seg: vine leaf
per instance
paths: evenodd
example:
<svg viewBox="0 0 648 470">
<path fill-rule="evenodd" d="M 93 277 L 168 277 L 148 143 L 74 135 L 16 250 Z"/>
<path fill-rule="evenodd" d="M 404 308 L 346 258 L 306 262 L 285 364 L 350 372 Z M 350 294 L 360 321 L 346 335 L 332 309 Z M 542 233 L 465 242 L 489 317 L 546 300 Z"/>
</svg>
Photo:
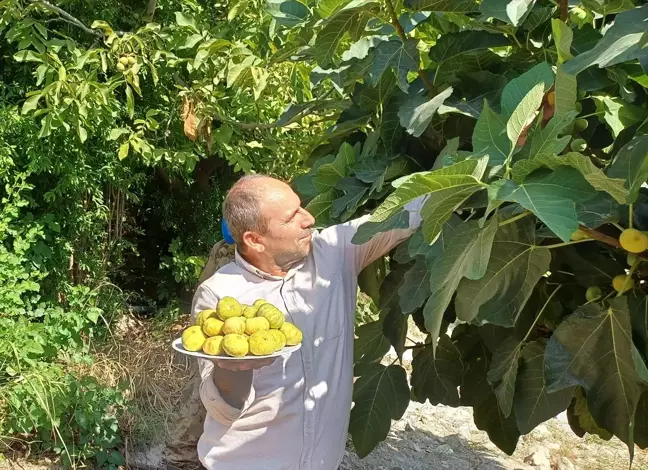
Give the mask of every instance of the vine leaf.
<svg viewBox="0 0 648 470">
<path fill-rule="evenodd" d="M 466 56 L 476 57 L 478 53 L 493 47 L 501 47 L 510 45 L 510 41 L 504 36 L 500 34 L 494 34 L 483 31 L 461 31 L 463 32 L 445 34 L 440 36 L 435 44 L 429 49 L 429 56 L 437 65 L 437 75 L 440 69 L 445 69 L 444 65 L 466 59 Z"/>
<path fill-rule="evenodd" d="M 521 357 L 522 345 L 515 337 L 508 337 L 494 353 L 487 375 L 487 380 L 492 386 L 501 410 L 504 416 L 508 417 L 511 413 L 520 357 Z"/>
<path fill-rule="evenodd" d="M 415 173 L 407 177 L 401 181 L 397 180 L 393 184 L 397 186 L 395 191 L 375 210 L 370 219 L 371 222 L 380 222 L 384 221 L 403 209 L 406 204 L 415 199 L 427 194 L 432 194 L 431 199 L 438 199 L 443 196 L 470 188 L 479 187 L 479 179 L 483 173 L 483 162 L 475 159 L 461 162 L 435 171 Z"/>
<path fill-rule="evenodd" d="M 571 45 L 573 38 L 573 31 L 567 24 L 559 19 L 555 18 L 551 20 L 552 31 L 557 52 L 559 65 L 572 57 L 571 50 Z"/>
<path fill-rule="evenodd" d="M 637 199 L 641 185 L 648 180 L 648 149 L 648 135 L 634 137 L 632 141 L 622 147 L 619 151 L 608 171 L 608 176 L 612 178 L 620 178 L 626 180 L 626 187 L 629 193 L 627 197 L 627 202 L 632 203 Z"/>
<path fill-rule="evenodd" d="M 447 335 L 441 335 L 435 350 L 429 345 L 419 351 L 412 361 L 412 373 L 411 378 L 412 392 L 416 400 L 423 403 L 427 399 L 433 405 L 443 404 L 449 406 L 458 407 L 460 403 L 458 388 L 461 384 L 463 373 L 463 365 L 460 352 Z"/>
<path fill-rule="evenodd" d="M 477 324 L 491 323 L 506 327 L 513 326 L 541 276 L 547 272 L 551 258 L 549 250 L 535 245 L 535 223 L 527 217 L 499 228 L 495 236 L 486 272 L 480 279 L 463 279 L 458 287 L 455 305 L 458 318 L 463 321 L 471 321 Z"/>
<path fill-rule="evenodd" d="M 472 0 L 405 0 L 404 4 L 406 8 L 418 11 L 445 12 L 463 13 L 478 12 L 478 4 Z"/>
<path fill-rule="evenodd" d="M 606 175 L 594 164 L 590 158 L 575 152 L 571 152 L 566 154 L 558 156 L 546 153 L 542 156 L 538 156 L 530 160 L 521 160 L 512 167 L 512 177 L 515 182 L 521 182 L 530 174 L 536 170 L 543 167 L 554 169 L 563 166 L 567 166 L 578 170 L 592 187 L 599 191 L 605 191 L 616 200 L 620 205 L 626 202 L 628 191 L 624 186 L 625 180 L 621 178 L 612 178 Z"/>
<path fill-rule="evenodd" d="M 636 339 L 635 341 L 637 345 L 642 351 L 645 357 L 648 357 L 648 297 L 644 296 L 630 295 L 628 298 L 628 305 L 631 317 L 631 323 L 633 335 Z"/>
<path fill-rule="evenodd" d="M 444 250 L 433 262 L 429 268 L 430 272 L 430 284 L 432 292 L 423 310 L 426 329 L 432 337 L 432 350 L 436 343 L 444 313 L 450 303 L 454 293 L 463 278 L 474 279 L 479 279 L 485 274 L 491 253 L 491 247 L 498 228 L 497 217 L 493 217 L 489 224 L 485 227 L 481 227 L 479 221 L 470 221 L 463 223 L 449 223 L 443 226 Z"/>
<path fill-rule="evenodd" d="M 424 95 L 414 95 L 405 102 L 398 112 L 400 123 L 407 131 L 407 132 L 415 137 L 420 137 L 427 128 L 434 115 L 445 100 L 449 98 L 453 91 L 453 87 L 449 87 L 431 99 L 427 99 Z"/>
<path fill-rule="evenodd" d="M 340 147 L 335 159 L 332 162 L 323 164 L 318 167 L 313 182 L 316 188 L 321 192 L 325 192 L 335 188 L 340 181 L 349 175 L 352 166 L 355 162 L 357 157 L 355 148 L 349 144 L 345 142 Z"/>
<path fill-rule="evenodd" d="M 377 3 L 372 0 L 353 0 L 325 20 L 324 26 L 317 36 L 313 49 L 313 53 L 318 63 L 321 67 L 326 68 L 333 62 L 339 44 L 343 37 L 348 33 L 353 40 L 359 40 L 369 17 L 366 12 L 376 7 Z"/>
<path fill-rule="evenodd" d="M 564 241 L 569 241 L 571 236 L 578 228 L 578 222 L 575 207 L 575 203 L 583 202 L 594 197 L 596 192 L 579 171 L 573 168 L 565 166 L 560 166 L 547 175 L 532 175 L 518 185 L 510 180 L 499 180 L 492 185 L 489 194 L 491 200 L 517 202 L 526 209 L 532 211 L 551 230 Z"/>
<path fill-rule="evenodd" d="M 480 11 L 488 18 L 495 18 L 518 27 L 523 22 L 527 15 L 534 6 L 535 0 L 483 0 L 480 5 Z"/>
<path fill-rule="evenodd" d="M 560 63 L 557 67 L 557 71 L 555 81 L 555 116 L 561 116 L 572 111 L 576 110 L 577 92 L 577 83 L 576 76 L 568 74 L 564 71 L 564 67 Z M 568 130 L 571 131 L 571 125 Z"/>
<path fill-rule="evenodd" d="M 351 240 L 353 244 L 360 245 L 366 243 L 379 233 L 396 229 L 406 229 L 409 225 L 409 213 L 406 211 L 402 211 L 378 222 L 372 222 L 369 218 L 362 224 L 358 228 Z"/>
<path fill-rule="evenodd" d="M 461 389 L 461 404 L 465 406 L 473 406 L 474 421 L 478 429 L 486 431 L 491 441 L 509 455 L 513 453 L 520 435 L 517 427 L 515 415 L 511 413 L 508 417 L 504 416 L 498 404 L 497 399 L 490 386 L 486 377 L 490 361 L 490 353 L 477 332 L 473 329 L 464 334 L 460 324 L 453 332 L 453 338 L 457 337 L 457 346 L 461 352 L 464 366 L 464 371 Z"/>
<path fill-rule="evenodd" d="M 646 110 L 641 107 L 633 105 L 618 97 L 614 97 L 606 95 L 597 96 L 593 96 L 594 103 L 596 104 L 597 112 L 601 114 L 603 119 L 609 126 L 615 139 L 623 130 L 640 122 L 648 116 Z"/>
<path fill-rule="evenodd" d="M 544 83 L 539 83 L 530 90 L 515 108 L 506 125 L 507 135 L 512 146 L 516 145 L 519 138 L 525 128 L 530 125 L 537 113 L 544 95 Z"/>
<path fill-rule="evenodd" d="M 506 124 L 502 117 L 500 116 L 491 109 L 487 101 L 484 101 L 483 109 L 478 119 L 473 132 L 472 140 L 474 153 L 478 155 L 489 155 L 489 164 L 492 166 L 503 165 L 511 150 L 511 144 L 506 133 Z"/>
<path fill-rule="evenodd" d="M 403 313 L 411 313 L 422 306 L 430 293 L 430 270 L 425 258 L 421 256 L 418 256 L 413 266 L 408 270 L 403 279 L 403 282 L 398 291 L 400 298 L 400 307 Z"/>
<path fill-rule="evenodd" d="M 406 411 L 410 398 L 410 393 L 405 370 L 401 367 L 396 365 L 384 366 L 380 364 L 359 364 L 355 366 L 354 375 L 359 378 L 355 381 L 353 396 L 354 405 L 351 411 L 349 427 L 355 449 L 360 457 L 366 456 L 378 443 L 386 438 L 389 431 L 392 419 L 400 419 Z"/>
<path fill-rule="evenodd" d="M 522 360 L 519 368 L 513 405 L 519 431 L 523 434 L 527 434 L 540 424 L 556 416 L 568 407 L 572 399 L 574 392 L 573 388 L 566 388 L 552 393 L 548 392 L 544 376 L 544 360 L 546 344 L 545 340 L 537 340 L 527 344 L 522 351 Z"/>
<path fill-rule="evenodd" d="M 605 308 L 598 304 L 585 304 L 564 320 L 554 332 L 548 343 L 545 355 L 545 377 L 549 392 L 577 385 L 583 386 L 586 392 L 589 410 L 596 421 L 604 428 L 612 432 L 628 446 L 631 458 L 634 453 L 633 431 L 635 411 L 643 389 L 633 362 L 630 318 L 626 299 L 622 297 L 609 299 L 609 307 Z"/>
<path fill-rule="evenodd" d="M 537 84 L 543 83 L 545 92 L 549 90 L 554 83 L 554 75 L 550 65 L 546 62 L 541 62 L 529 70 L 518 77 L 510 81 L 504 88 L 501 100 L 502 114 L 506 117 L 511 116 L 519 104 Z"/>
<path fill-rule="evenodd" d="M 529 157 L 531 159 L 557 155 L 563 151 L 571 139 L 571 135 L 565 135 L 559 137 L 573 122 L 579 111 L 571 111 L 565 113 L 557 114 L 550 120 L 544 128 L 535 132 L 531 141 Z"/>
<path fill-rule="evenodd" d="M 594 47 L 581 53 L 565 63 L 565 72 L 575 75 L 596 64 L 601 68 L 607 67 L 638 58 L 643 52 L 642 48 L 645 44 L 646 21 L 648 20 L 648 4 L 617 14 L 614 22 Z"/>
<path fill-rule="evenodd" d="M 360 326 L 356 328 L 355 333 L 358 337 L 354 342 L 354 363 L 365 362 L 378 362 L 390 350 L 390 344 L 388 340 L 383 334 L 383 326 L 381 321 L 374 321 Z"/>
<path fill-rule="evenodd" d="M 385 71 L 391 67 L 396 74 L 398 86 L 406 93 L 409 87 L 408 78 L 408 72 L 418 70 L 420 60 L 417 45 L 417 41 L 410 39 L 403 43 L 400 39 L 391 39 L 393 40 L 381 42 L 376 48 L 372 56 L 372 65 L 369 74 L 369 80 L 372 85 L 376 86 Z"/>
</svg>

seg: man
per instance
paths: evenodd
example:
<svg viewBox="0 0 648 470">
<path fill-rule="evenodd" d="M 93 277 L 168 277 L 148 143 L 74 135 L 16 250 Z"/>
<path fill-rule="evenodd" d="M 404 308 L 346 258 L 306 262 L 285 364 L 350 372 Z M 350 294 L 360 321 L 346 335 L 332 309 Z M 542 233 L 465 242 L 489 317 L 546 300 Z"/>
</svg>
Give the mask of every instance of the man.
<svg viewBox="0 0 648 470">
<path fill-rule="evenodd" d="M 235 261 L 224 266 L 200 285 L 195 294 L 192 309 L 193 319 L 202 310 L 215 307 L 220 298 L 230 295 L 246 305 L 263 298 L 278 307 L 303 333 L 302 348 L 286 357 L 248 361 L 198 360 L 201 379 L 199 394 L 206 411 L 203 432 L 198 443 L 198 456 L 207 470 L 336 470 L 340 464 L 346 440 L 353 385 L 353 331 L 357 289 L 357 277 L 361 270 L 412 234 L 421 222 L 419 211 L 424 201 L 421 197 L 405 207 L 410 213 L 409 228 L 380 233 L 361 246 L 350 243 L 354 234 L 367 217 L 330 227 L 320 232 L 312 230 L 315 218 L 301 206 L 300 199 L 287 184 L 267 176 L 253 175 L 242 178 L 229 190 L 224 203 L 224 215 L 236 244 Z"/>
</svg>

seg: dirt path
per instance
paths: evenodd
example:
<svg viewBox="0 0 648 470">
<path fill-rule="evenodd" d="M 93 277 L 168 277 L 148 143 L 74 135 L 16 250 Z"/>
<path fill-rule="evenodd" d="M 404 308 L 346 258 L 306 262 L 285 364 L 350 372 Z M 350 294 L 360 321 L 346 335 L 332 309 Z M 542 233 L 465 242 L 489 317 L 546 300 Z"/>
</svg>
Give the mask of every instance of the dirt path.
<svg viewBox="0 0 648 470">
<path fill-rule="evenodd" d="M 473 421 L 472 409 L 467 407 L 454 408 L 442 405 L 436 406 L 411 402 L 404 416 L 393 424 L 387 439 L 376 447 L 372 453 L 363 459 L 359 459 L 353 451 L 350 442 L 340 470 L 501 470 L 627 470 L 629 461 L 626 445 L 615 438 L 607 442 L 589 434 L 582 440 L 571 431 L 565 413 L 540 425 L 531 434 L 521 437 L 514 456 L 508 456 L 491 443 L 486 433 L 477 429 Z M 648 451 L 636 448 L 633 470 L 648 470 Z M 384 362 L 389 364 L 395 357 L 393 350 Z M 409 360 L 405 355 L 404 366 L 409 370 Z"/>
</svg>

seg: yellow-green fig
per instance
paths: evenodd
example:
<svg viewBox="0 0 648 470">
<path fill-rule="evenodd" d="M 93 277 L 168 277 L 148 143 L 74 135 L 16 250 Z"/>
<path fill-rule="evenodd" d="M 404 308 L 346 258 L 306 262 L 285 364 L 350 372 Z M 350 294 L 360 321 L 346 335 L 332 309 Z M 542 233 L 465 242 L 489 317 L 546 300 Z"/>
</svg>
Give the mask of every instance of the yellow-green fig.
<svg viewBox="0 0 648 470">
<path fill-rule="evenodd" d="M 258 307 L 252 306 L 245 306 L 243 309 L 243 314 L 242 312 L 243 317 L 248 318 L 252 318 L 256 316 L 258 309 Z"/>
<path fill-rule="evenodd" d="M 225 321 L 230 318 L 239 317 L 242 315 L 242 308 L 240 303 L 236 299 L 232 297 L 226 296 L 219 300 L 216 309 L 218 316 L 221 320 Z"/>
<path fill-rule="evenodd" d="M 284 333 L 279 330 L 273 329 L 272 329 L 268 331 L 275 337 L 276 349 L 275 351 L 279 351 L 285 347 L 286 343 L 286 337 Z"/>
<path fill-rule="evenodd" d="M 224 338 L 223 336 L 213 336 L 208 338 L 207 338 L 203 345 L 202 349 L 204 353 L 215 356 L 219 355 L 223 355 L 224 351 L 222 347 L 222 342 Z"/>
<path fill-rule="evenodd" d="M 248 340 L 249 346 L 249 350 L 252 355 L 259 356 L 269 355 L 274 353 L 276 349 L 276 338 L 270 331 L 264 330 L 266 331 L 258 331 L 251 335 Z"/>
<path fill-rule="evenodd" d="M 222 334 L 226 335 L 233 334 L 237 334 L 242 335 L 245 331 L 246 323 L 246 319 L 242 317 L 233 317 L 235 318 L 230 318 L 225 321 L 222 330 Z"/>
<path fill-rule="evenodd" d="M 189 327 L 185 329 L 182 335 L 182 342 L 183 346 L 186 350 L 194 352 L 201 350 L 205 341 L 207 338 L 203 332 L 200 326 L 195 325 Z"/>
<path fill-rule="evenodd" d="M 205 334 L 210 337 L 220 335 L 224 326 L 224 322 L 217 318 L 210 317 L 206 319 L 202 325 L 202 329 Z"/>
<path fill-rule="evenodd" d="M 212 309 L 206 309 L 199 312 L 196 319 L 196 325 L 201 326 L 203 325 L 206 319 L 214 317 L 217 317 L 217 313 L 216 310 Z"/>
<path fill-rule="evenodd" d="M 264 304 L 265 304 L 269 303 L 265 300 L 263 299 L 257 299 L 253 304 L 253 306 L 257 307 L 257 308 Z"/>
<path fill-rule="evenodd" d="M 270 329 L 269 323 L 267 319 L 263 317 L 256 317 L 252 318 L 247 318 L 245 321 L 245 334 L 250 335 L 250 336 L 259 331 L 266 331 Z"/>
<path fill-rule="evenodd" d="M 222 348 L 229 356 L 238 357 L 242 357 L 247 355 L 249 351 L 249 347 L 248 340 L 245 336 L 238 334 L 227 334 L 224 338 L 221 344 Z"/>
<path fill-rule="evenodd" d="M 297 345 L 302 342 L 302 338 L 303 336 L 301 330 L 293 324 L 289 322 L 284 322 L 280 329 L 281 332 L 285 335 L 286 339 L 286 345 L 291 346 Z"/>
<path fill-rule="evenodd" d="M 284 321 L 284 315 L 278 308 L 271 304 L 267 303 L 260 306 L 256 316 L 263 317 L 267 319 L 272 329 L 280 329 Z"/>
</svg>

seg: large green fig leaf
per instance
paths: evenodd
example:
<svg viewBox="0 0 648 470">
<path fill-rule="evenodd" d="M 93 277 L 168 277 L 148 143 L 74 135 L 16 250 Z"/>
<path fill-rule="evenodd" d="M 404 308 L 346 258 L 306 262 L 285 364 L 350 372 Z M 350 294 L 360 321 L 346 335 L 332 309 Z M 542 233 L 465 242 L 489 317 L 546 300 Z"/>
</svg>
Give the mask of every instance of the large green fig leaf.
<svg viewBox="0 0 648 470">
<path fill-rule="evenodd" d="M 630 315 L 625 297 L 610 299 L 608 307 L 590 303 L 584 305 L 562 322 L 550 339 L 545 354 L 545 378 L 550 392 L 577 385 L 583 386 L 586 392 L 588 407 L 596 422 L 613 433 L 627 444 L 631 457 L 634 453 L 633 429 L 635 412 L 643 389 L 633 359 Z"/>
</svg>

